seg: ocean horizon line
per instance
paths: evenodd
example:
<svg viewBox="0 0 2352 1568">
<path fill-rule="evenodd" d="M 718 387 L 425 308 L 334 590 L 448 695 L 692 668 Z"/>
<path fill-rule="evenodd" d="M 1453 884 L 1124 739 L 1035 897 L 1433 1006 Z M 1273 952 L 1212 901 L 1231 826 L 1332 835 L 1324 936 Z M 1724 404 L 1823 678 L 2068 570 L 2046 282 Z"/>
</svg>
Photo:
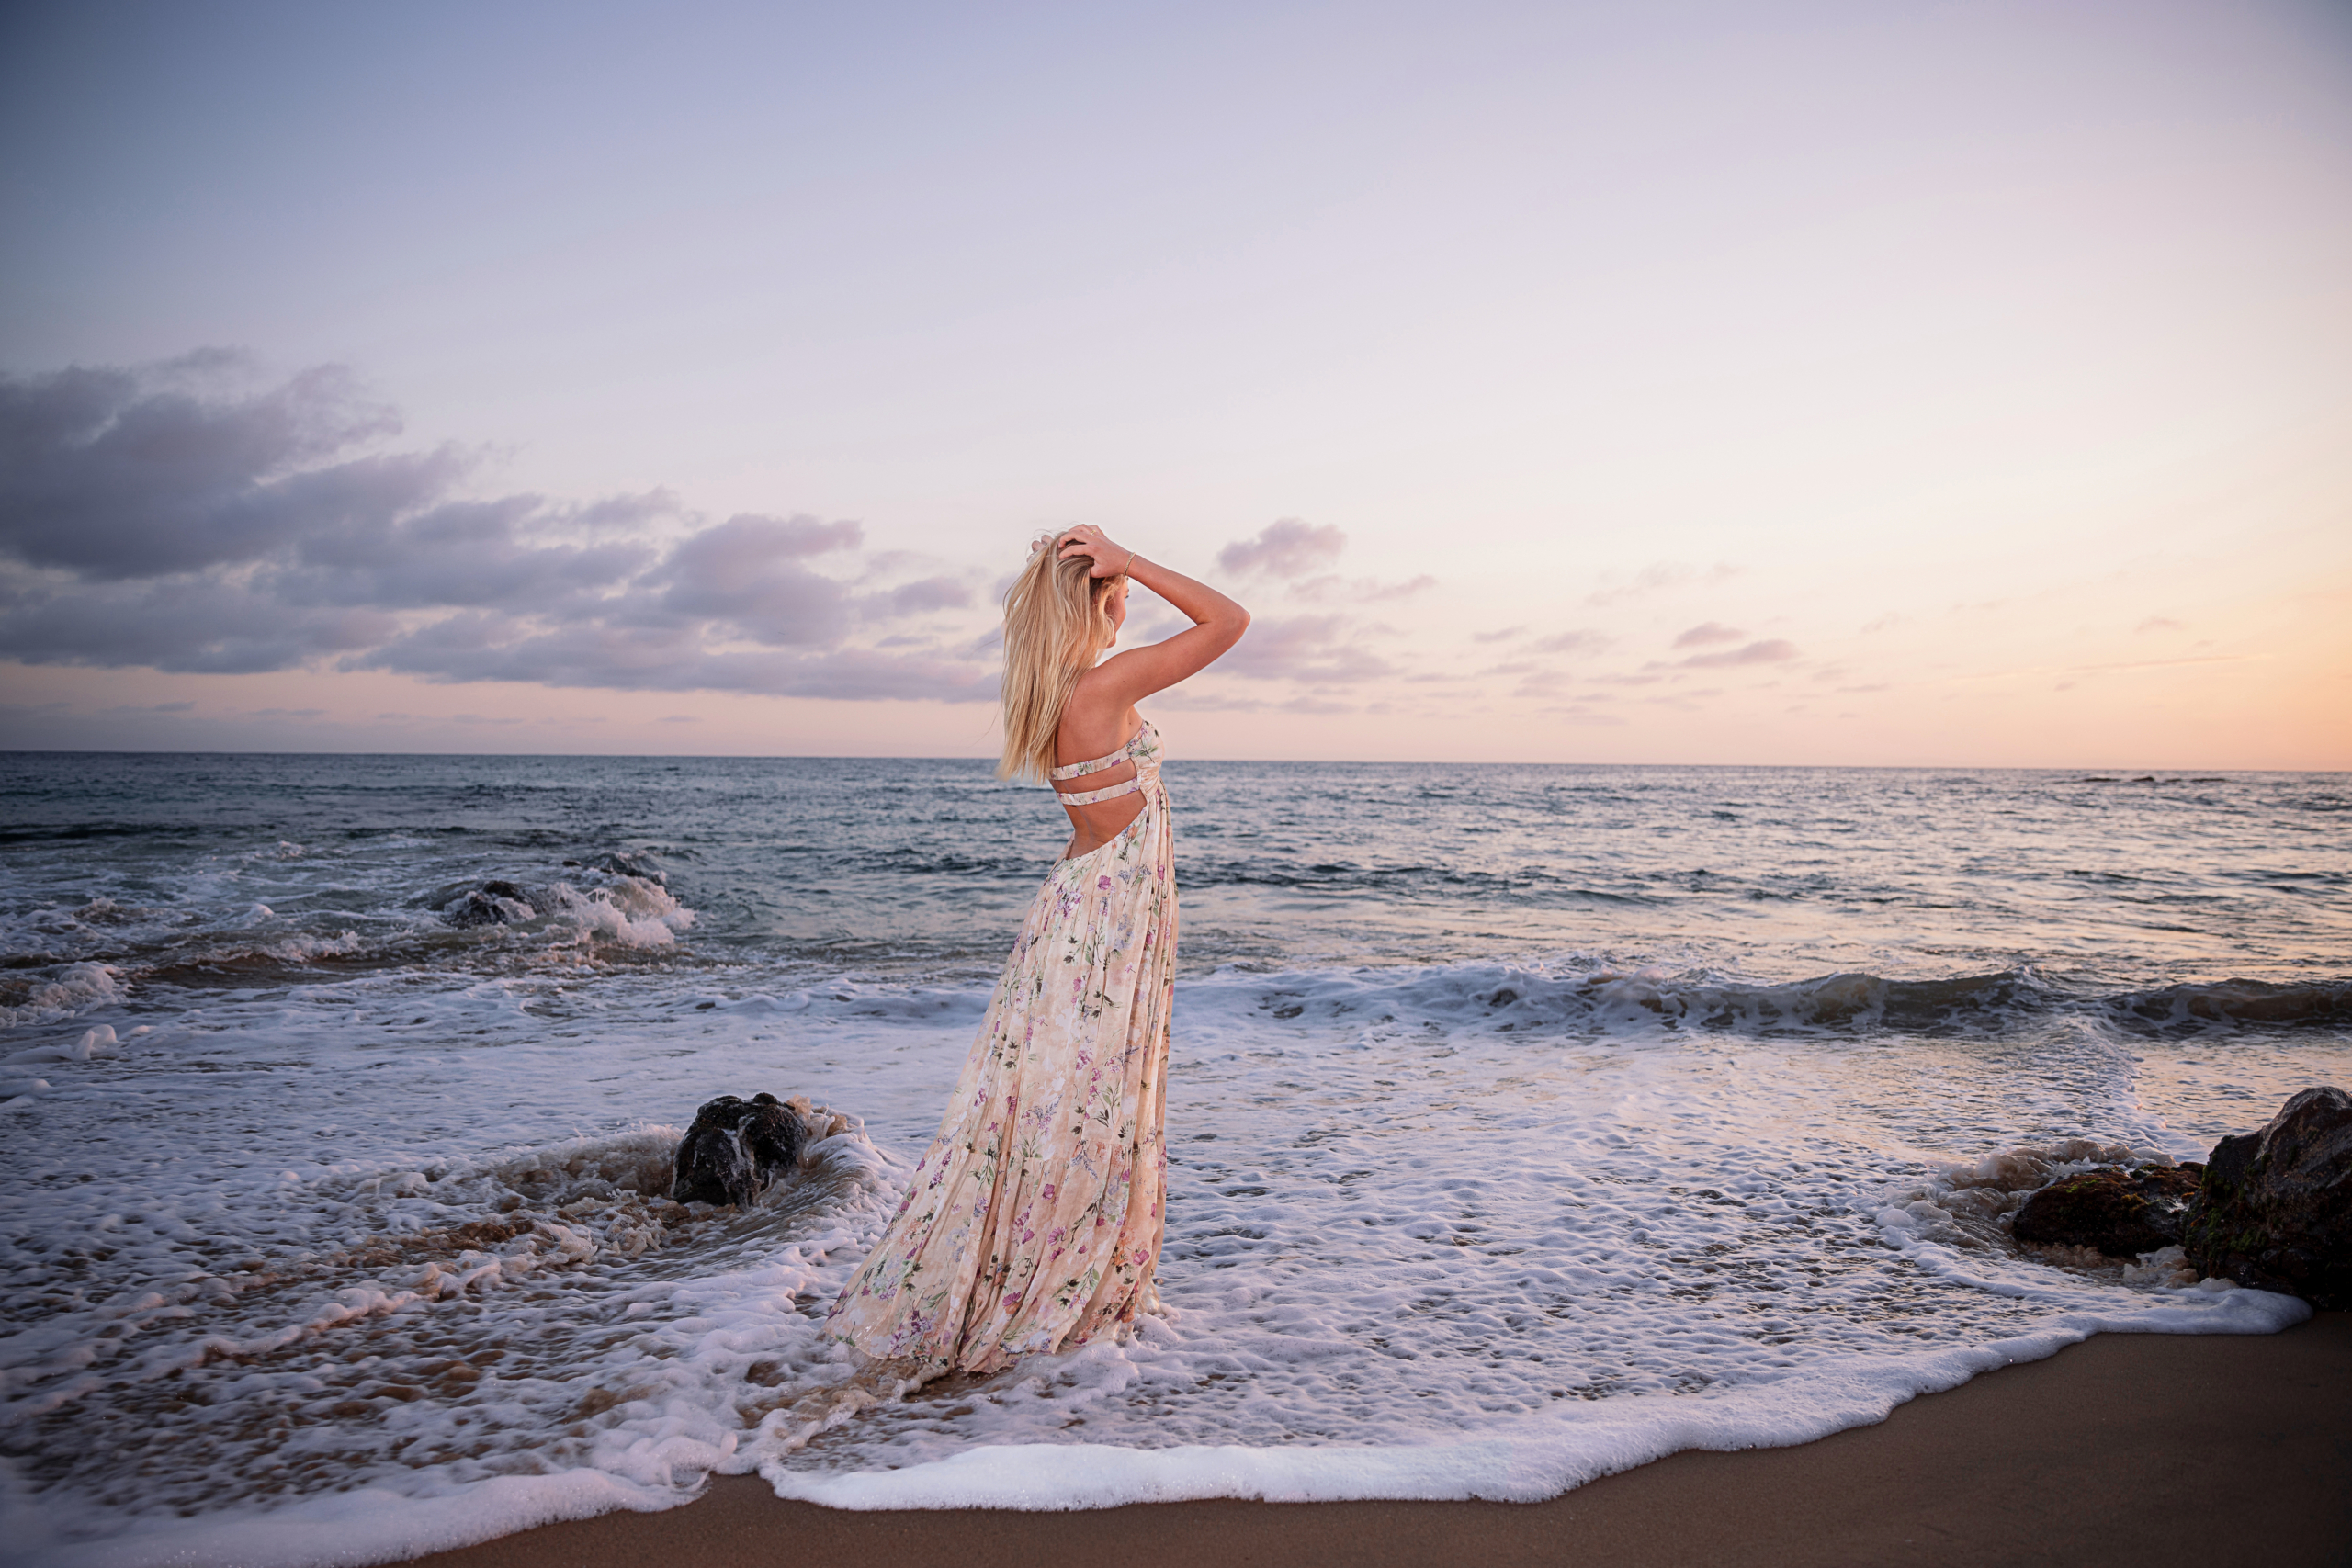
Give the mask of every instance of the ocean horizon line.
<svg viewBox="0 0 2352 1568">
<path fill-rule="evenodd" d="M 2257 776 L 2352 777 L 2350 769 L 2143 763 L 2019 764 L 1954 762 L 1797 762 L 1570 761 L 1443 758 L 1415 759 L 1218 756 L 1187 755 L 1178 764 L 1369 767 L 1451 767 L 1657 770 L 1689 769 L 1753 772 L 1936 773 L 2091 775 L 2094 782 L 2132 782 L 2148 775 L 2183 775 L 2164 783 Z M 108 748 L 34 748 L 0 745 L 0 754 L 12 757 L 369 758 L 448 760 L 653 761 L 813 761 L 987 762 L 989 753 L 906 753 L 548 751 Z"/>
</svg>

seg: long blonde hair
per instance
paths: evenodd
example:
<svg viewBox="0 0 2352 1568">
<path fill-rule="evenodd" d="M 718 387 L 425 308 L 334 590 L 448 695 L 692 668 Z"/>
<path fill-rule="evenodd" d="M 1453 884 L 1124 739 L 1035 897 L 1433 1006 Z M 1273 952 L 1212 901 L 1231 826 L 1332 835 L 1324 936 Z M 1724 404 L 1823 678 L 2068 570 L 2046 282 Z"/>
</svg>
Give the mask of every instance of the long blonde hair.
<svg viewBox="0 0 2352 1568">
<path fill-rule="evenodd" d="M 1001 693 L 1003 741 L 998 776 L 1046 779 L 1056 763 L 1056 736 L 1063 709 L 1076 685 L 1116 632 L 1109 613 L 1110 597 L 1125 577 L 1091 578 L 1091 560 L 1082 556 L 1058 559 L 1059 536 L 1042 536 L 1034 545 L 1029 562 L 1006 592 L 1003 643 L 1005 662 Z"/>
</svg>

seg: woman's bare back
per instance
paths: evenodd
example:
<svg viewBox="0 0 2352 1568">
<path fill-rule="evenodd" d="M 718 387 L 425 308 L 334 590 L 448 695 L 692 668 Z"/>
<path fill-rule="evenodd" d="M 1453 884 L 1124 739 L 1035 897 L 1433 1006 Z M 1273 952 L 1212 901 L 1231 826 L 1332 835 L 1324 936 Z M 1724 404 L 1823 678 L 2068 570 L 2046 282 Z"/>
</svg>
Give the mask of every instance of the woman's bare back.
<svg viewBox="0 0 2352 1568">
<path fill-rule="evenodd" d="M 1056 764 L 1065 766 L 1108 757 L 1127 745 L 1142 728 L 1143 718 L 1132 703 L 1120 704 L 1088 692 L 1089 682 L 1098 671 L 1089 671 L 1066 706 L 1056 735 Z M 1063 804 L 1072 825 L 1072 836 L 1062 855 L 1066 859 L 1090 852 L 1126 830 L 1143 812 L 1143 796 L 1131 794 L 1082 805 Z M 1132 760 L 1123 760 L 1111 768 L 1056 784 L 1058 794 L 1090 793 L 1133 780 L 1137 771 Z"/>
</svg>

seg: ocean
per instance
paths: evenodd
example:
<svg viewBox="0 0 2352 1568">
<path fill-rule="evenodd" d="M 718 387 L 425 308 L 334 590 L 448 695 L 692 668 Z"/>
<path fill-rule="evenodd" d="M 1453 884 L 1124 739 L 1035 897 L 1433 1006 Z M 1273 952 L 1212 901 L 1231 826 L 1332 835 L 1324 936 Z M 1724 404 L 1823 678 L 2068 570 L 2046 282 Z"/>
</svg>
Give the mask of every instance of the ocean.
<svg viewBox="0 0 2352 1568">
<path fill-rule="evenodd" d="M 2114 1157 L 2194 1159 L 2312 1083 L 2352 1084 L 2352 779 L 2344 775 L 1267 763 L 1187 761 L 1180 715 L 1170 732 L 1182 926 L 1170 1073 L 1165 1308 L 1136 1335 L 933 1389 L 811 1435 L 801 1401 L 843 1373 L 815 1331 L 926 1145 L 1027 901 L 1065 836 L 1049 795 L 968 761 L 0 754 L 0 1496 L 14 1556 L 52 1564 L 370 1562 L 610 1508 L 674 1506 L 715 1472 L 759 1472 L 781 1494 L 847 1507 L 973 1505 L 1055 1509 L 1193 1496 L 1539 1498 L 1673 1450 L 1801 1442 L 2096 1332 L 2269 1333 L 2308 1315 L 2299 1301 L 2195 1278 L 2174 1252 L 2127 1263 L 2020 1253 L 2001 1218 L 2052 1172 Z M 766 1090 L 848 1118 L 801 1173 L 745 1211 L 668 1204 L 670 1150 L 703 1100 Z"/>
</svg>

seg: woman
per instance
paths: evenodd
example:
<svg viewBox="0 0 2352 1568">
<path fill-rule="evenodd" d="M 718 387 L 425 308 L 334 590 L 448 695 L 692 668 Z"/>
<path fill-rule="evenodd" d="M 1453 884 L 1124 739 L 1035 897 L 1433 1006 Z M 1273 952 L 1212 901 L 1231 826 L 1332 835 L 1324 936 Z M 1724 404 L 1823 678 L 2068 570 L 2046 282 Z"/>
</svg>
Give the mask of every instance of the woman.
<svg viewBox="0 0 2352 1568">
<path fill-rule="evenodd" d="M 1056 788 L 1073 828 L 1069 844 L 1031 906 L 941 1126 L 889 1227 L 831 1309 L 827 1332 L 862 1354 L 867 1370 L 908 1387 L 950 1371 L 989 1374 L 1019 1357 L 1083 1342 L 1157 1307 L 1152 1287 L 1163 1226 L 1163 1111 L 1177 923 L 1171 829 L 1157 734 L 1134 704 L 1204 669 L 1238 641 L 1250 621 L 1239 604 L 1082 526 L 1039 543 L 1006 596 L 1001 776 L 1043 776 Z M 1103 659 L 1125 622 L 1129 581 L 1141 581 L 1195 623 L 1170 639 Z"/>
</svg>

